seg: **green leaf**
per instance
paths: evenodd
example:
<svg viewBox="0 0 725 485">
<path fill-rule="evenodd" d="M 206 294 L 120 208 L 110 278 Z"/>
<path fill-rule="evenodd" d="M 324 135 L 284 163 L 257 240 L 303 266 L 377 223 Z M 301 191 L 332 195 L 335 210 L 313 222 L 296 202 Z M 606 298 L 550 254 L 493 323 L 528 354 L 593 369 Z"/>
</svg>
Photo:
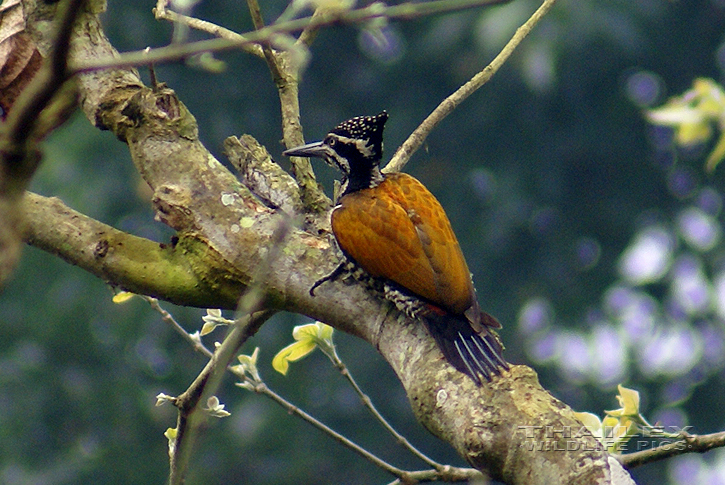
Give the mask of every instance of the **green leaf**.
<svg viewBox="0 0 725 485">
<path fill-rule="evenodd" d="M 600 438 L 602 437 L 602 422 L 598 416 L 592 413 L 586 412 L 574 412 L 575 417 L 584 424 L 595 437 Z"/>
<path fill-rule="evenodd" d="M 618 385 L 619 395 L 616 397 L 622 406 L 623 416 L 638 416 L 639 414 L 640 399 L 639 392 L 633 389 L 627 388 L 621 385 Z"/>
<path fill-rule="evenodd" d="M 113 303 L 119 304 L 124 303 L 134 297 L 137 294 L 130 292 L 126 291 L 122 291 L 120 292 L 115 294 L 112 299 Z"/>
<path fill-rule="evenodd" d="M 202 327 L 202 328 L 199 335 L 204 336 L 212 332 L 218 325 L 218 324 L 210 322 L 205 322 Z"/>
<path fill-rule="evenodd" d="M 706 163 L 706 170 L 711 173 L 724 158 L 725 160 L 725 131 L 720 136 L 716 145 L 711 153 L 708 157 Z"/>
<path fill-rule="evenodd" d="M 316 323 L 307 324 L 294 327 L 292 334 L 296 342 L 284 348 L 274 356 L 272 364 L 274 369 L 285 376 L 289 368 L 289 363 L 301 359 L 319 347 L 328 355 L 334 352 L 334 346 L 332 340 L 333 328 L 321 322 L 314 322 Z"/>
<path fill-rule="evenodd" d="M 296 342 L 284 348 L 274 356 L 272 363 L 274 369 L 281 374 L 286 375 L 289 368 L 289 362 L 297 361 L 312 352 L 317 346 L 313 339 L 310 338 Z"/>
</svg>

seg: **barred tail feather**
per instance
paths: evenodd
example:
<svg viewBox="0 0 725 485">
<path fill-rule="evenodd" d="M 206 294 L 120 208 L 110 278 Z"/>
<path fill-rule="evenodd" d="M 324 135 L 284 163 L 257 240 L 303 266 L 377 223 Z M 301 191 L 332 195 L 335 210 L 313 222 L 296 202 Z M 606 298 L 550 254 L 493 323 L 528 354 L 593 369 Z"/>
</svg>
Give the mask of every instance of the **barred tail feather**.
<svg viewBox="0 0 725 485">
<path fill-rule="evenodd" d="M 477 301 L 473 298 L 474 304 L 462 315 L 454 315 L 435 305 L 411 294 L 390 282 L 383 281 L 379 283 L 386 298 L 394 303 L 397 308 L 411 318 L 425 323 L 448 362 L 459 371 L 469 376 L 479 387 L 484 380 L 490 381 L 493 375 L 500 374 L 502 369 L 508 370 L 510 365 L 502 358 L 503 347 L 493 329 L 502 327 L 495 318 L 480 310 Z M 375 279 L 370 278 L 370 284 L 374 289 Z"/>
<path fill-rule="evenodd" d="M 500 374 L 502 369 L 508 370 L 509 366 L 502 356 L 503 348 L 496 336 L 488 329 L 484 327 L 480 333 L 475 332 L 467 320 L 448 315 L 428 315 L 425 318 L 428 328 L 448 362 L 459 371 L 469 376 L 479 387 L 484 379 L 489 382 L 495 374 Z"/>
</svg>

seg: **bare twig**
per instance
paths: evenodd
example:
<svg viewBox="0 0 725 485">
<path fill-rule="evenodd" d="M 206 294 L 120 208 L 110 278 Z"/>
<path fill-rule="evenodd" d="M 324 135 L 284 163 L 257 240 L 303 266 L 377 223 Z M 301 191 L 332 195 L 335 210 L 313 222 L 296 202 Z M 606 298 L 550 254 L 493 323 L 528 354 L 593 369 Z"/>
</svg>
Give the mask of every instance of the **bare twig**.
<svg viewBox="0 0 725 485">
<path fill-rule="evenodd" d="M 487 483 L 480 471 L 472 468 L 463 468 L 446 466 L 444 470 L 437 471 L 435 470 L 425 470 L 406 472 L 406 476 L 397 479 L 389 483 L 389 485 L 404 485 L 428 482 L 445 482 L 452 483 L 456 482 L 477 483 Z"/>
<path fill-rule="evenodd" d="M 262 45 L 262 50 L 270 71 L 275 82 L 276 85 L 282 77 L 279 62 L 275 54 L 269 44 L 266 43 Z M 247 4 L 252 20 L 254 26 L 257 31 L 265 27 L 265 25 L 259 4 L 256 0 L 247 0 Z"/>
<path fill-rule="evenodd" d="M 650 449 L 622 455 L 617 455 L 618 460 L 628 469 L 633 468 L 653 462 L 662 460 L 687 453 L 704 453 L 716 448 L 725 447 L 725 431 L 716 433 L 704 435 L 685 435 L 682 439 L 676 440 L 672 440 L 665 444 Z"/>
<path fill-rule="evenodd" d="M 196 337 L 185 330 L 171 314 L 161 306 L 156 298 L 143 295 L 140 295 L 144 300 L 148 302 L 152 309 L 159 313 L 163 321 L 167 323 L 178 333 L 191 344 L 194 350 L 202 354 L 208 358 L 212 357 L 213 353 L 201 342 L 200 338 Z"/>
<path fill-rule="evenodd" d="M 298 417 L 330 436 L 344 446 L 350 449 L 375 465 L 397 477 L 404 476 L 407 472 L 388 463 L 342 435 L 296 406 L 292 404 L 281 396 L 270 389 L 263 383 L 255 383 L 254 387 L 254 391 L 271 399 L 282 407 L 290 414 Z"/>
<path fill-rule="evenodd" d="M 296 416 L 334 439 L 342 445 L 358 454 L 373 464 L 398 478 L 394 483 L 406 484 L 437 480 L 454 481 L 461 481 L 481 477 L 481 472 L 471 468 L 462 468 L 439 465 L 433 470 L 407 471 L 394 466 L 342 435 L 293 404 L 272 390 L 263 381 L 256 381 L 237 369 L 232 367 L 232 372 L 236 373 L 245 383 L 244 387 L 264 396 L 272 400 L 286 410 L 288 414 Z"/>
<path fill-rule="evenodd" d="M 443 100 L 398 149 L 383 171 L 388 172 L 396 172 L 401 170 L 413 154 L 423 143 L 432 130 L 463 101 L 490 80 L 493 76 L 505 62 L 521 42 L 554 4 L 555 0 L 545 0 L 542 4 L 526 22 L 519 28 L 511 39 L 496 57 L 481 71 L 447 98 Z"/>
<path fill-rule="evenodd" d="M 395 430 L 392 426 L 379 412 L 368 395 L 361 389 L 347 367 L 337 354 L 333 350 L 333 353 L 324 352 L 331 360 L 333 364 L 348 381 L 360 398 L 362 403 L 368 410 L 399 443 L 417 457 L 438 471 L 444 471 L 448 466 L 439 463 L 432 459 L 416 448 L 402 435 Z"/>
<path fill-rule="evenodd" d="M 176 429 L 176 436 L 173 448 L 174 452 L 170 454 L 169 485 L 175 485 L 183 483 L 194 443 L 199 431 L 199 426 L 207 418 L 200 406 L 207 402 L 207 399 L 215 394 L 230 363 L 239 349 L 260 327 L 267 319 L 273 315 L 275 311 L 261 311 L 238 320 L 214 353 L 205 367 L 186 391 L 173 401 L 179 410 Z"/>
<path fill-rule="evenodd" d="M 140 51 L 131 52 L 112 58 L 89 60 L 72 66 L 73 72 L 86 72 L 102 69 L 138 66 L 179 60 L 204 52 L 215 52 L 239 48 L 248 44 L 271 42 L 276 35 L 338 24 L 358 24 L 381 18 L 392 20 L 408 20 L 433 15 L 453 12 L 506 2 L 510 0 L 435 0 L 421 3 L 409 2 L 393 6 L 386 6 L 381 3 L 374 3 L 365 8 L 347 11 L 343 11 L 288 21 L 268 26 L 244 35 L 242 39 L 213 39 L 178 45 L 171 45 L 151 50 L 150 52 Z"/>
<path fill-rule="evenodd" d="M 267 64 L 279 94 L 281 106 L 283 135 L 289 147 L 303 143 L 302 133 L 299 121 L 298 83 L 300 65 L 296 62 L 292 62 L 293 53 L 286 51 L 278 52 L 272 49 L 269 44 L 265 44 L 262 48 Z M 300 188 L 300 196 L 306 210 L 313 212 L 322 212 L 329 208 L 330 202 L 317 182 L 310 160 L 306 158 L 293 157 L 291 161 L 293 174 Z M 248 7 L 255 27 L 258 31 L 266 27 L 257 0 L 247 0 Z"/>
<path fill-rule="evenodd" d="M 321 9 L 317 9 L 314 13 L 312 17 L 313 22 L 301 32 L 297 41 L 297 46 L 303 46 L 307 47 L 311 46 L 319 31 L 321 26 L 317 25 L 314 25 L 314 21 L 320 18 L 324 18 L 325 14 Z"/>
<path fill-rule="evenodd" d="M 170 454 L 170 462 L 169 485 L 182 484 L 191 454 L 192 447 L 198 433 L 198 426 L 205 418 L 204 414 L 199 412 L 201 406 L 216 392 L 227 369 L 239 349 L 276 311 L 264 308 L 266 275 L 272 262 L 276 261 L 284 247 L 283 243 L 290 229 L 288 221 L 282 220 L 276 228 L 269 251 L 259 266 L 251 284 L 239 299 L 237 310 L 239 316 L 222 343 L 216 350 L 205 367 L 187 390 L 174 401 L 179 411 L 176 430 L 177 434 L 173 447 L 174 452 Z M 195 338 L 184 331 L 185 337 L 197 347 Z"/>
<path fill-rule="evenodd" d="M 157 20 L 164 20 L 185 25 L 191 28 L 208 33 L 216 37 L 243 42 L 245 37 L 231 30 L 207 21 L 181 14 L 167 9 L 168 0 L 158 0 L 153 12 Z M 250 43 L 241 45 L 242 50 L 259 57 L 265 57 L 259 44 Z"/>
</svg>

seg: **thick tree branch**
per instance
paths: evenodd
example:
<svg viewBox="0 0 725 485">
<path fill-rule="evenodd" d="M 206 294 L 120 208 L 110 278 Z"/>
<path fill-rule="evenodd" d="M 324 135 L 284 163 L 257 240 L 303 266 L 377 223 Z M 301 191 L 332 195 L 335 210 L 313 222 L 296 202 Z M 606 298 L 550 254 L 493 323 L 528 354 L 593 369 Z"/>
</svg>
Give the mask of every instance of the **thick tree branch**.
<svg viewBox="0 0 725 485">
<path fill-rule="evenodd" d="M 26 222 L 23 238 L 27 243 L 49 252 L 114 285 L 136 293 L 162 298 L 180 305 L 233 308 L 243 287 L 242 283 L 229 278 L 221 279 L 225 284 L 219 284 L 219 276 L 227 272 L 221 261 L 215 259 L 203 243 L 190 237 L 183 237 L 175 244 L 161 244 L 120 231 L 70 209 L 57 198 L 50 198 L 27 192 L 23 202 L 23 213 Z"/>
<path fill-rule="evenodd" d="M 262 292 L 265 307 L 302 313 L 353 334 L 375 346 L 394 369 L 403 384 L 417 418 L 435 435 L 449 443 L 475 467 L 507 482 L 526 484 L 585 483 L 627 483 L 613 478 L 623 470 L 574 417 L 570 409 L 541 388 L 533 370 L 518 365 L 481 388 L 447 364 L 425 327 L 400 315 L 394 308 L 359 285 L 337 280 L 321 286 L 313 298 L 308 291 L 314 282 L 337 265 L 337 256 L 312 222 L 290 230 L 278 257 L 270 258 Z M 289 223 L 288 216 L 267 206 L 217 162 L 199 141 L 195 121 L 169 88 L 153 91 L 142 86 L 132 71 L 104 71 L 78 78 L 86 115 L 98 125 L 111 130 L 128 145 L 136 167 L 154 191 L 154 204 L 159 218 L 178 231 L 180 243 L 170 250 L 177 274 L 185 269 L 201 282 L 200 293 L 205 294 L 207 285 L 219 292 L 201 305 L 234 307 L 239 295 L 255 276 L 260 261 L 266 261 L 280 225 Z M 85 34 L 78 39 L 75 62 L 84 63 L 103 52 L 112 52 L 95 18 L 87 18 Z M 72 241 L 86 251 L 85 260 L 91 265 L 96 241 L 85 233 L 77 238 L 61 239 L 45 248 L 59 253 L 61 242 Z M 144 240 L 138 243 L 160 259 L 168 255 Z M 52 230 L 50 220 L 39 220 L 35 235 Z M 142 265 L 142 252 L 128 252 L 133 264 Z M 80 232 L 93 231 L 97 223 L 79 228 Z M 187 263 L 173 259 L 189 251 Z M 113 276 L 115 268 L 105 268 L 106 274 Z M 81 244 L 89 236 L 91 246 Z"/>
</svg>

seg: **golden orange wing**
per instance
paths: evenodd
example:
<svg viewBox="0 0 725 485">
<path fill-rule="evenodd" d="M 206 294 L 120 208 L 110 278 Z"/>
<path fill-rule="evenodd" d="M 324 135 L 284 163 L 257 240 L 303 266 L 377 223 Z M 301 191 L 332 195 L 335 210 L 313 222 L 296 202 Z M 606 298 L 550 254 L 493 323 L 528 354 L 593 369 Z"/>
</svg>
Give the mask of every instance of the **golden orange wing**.
<svg viewBox="0 0 725 485">
<path fill-rule="evenodd" d="M 388 175 L 381 184 L 372 189 L 364 189 L 344 196 L 332 214 L 332 228 L 340 248 L 371 275 L 391 280 L 412 292 L 456 314 L 462 315 L 474 302 L 474 291 L 469 271 L 449 221 L 439 202 L 419 181 L 409 175 L 400 173 Z"/>
</svg>

